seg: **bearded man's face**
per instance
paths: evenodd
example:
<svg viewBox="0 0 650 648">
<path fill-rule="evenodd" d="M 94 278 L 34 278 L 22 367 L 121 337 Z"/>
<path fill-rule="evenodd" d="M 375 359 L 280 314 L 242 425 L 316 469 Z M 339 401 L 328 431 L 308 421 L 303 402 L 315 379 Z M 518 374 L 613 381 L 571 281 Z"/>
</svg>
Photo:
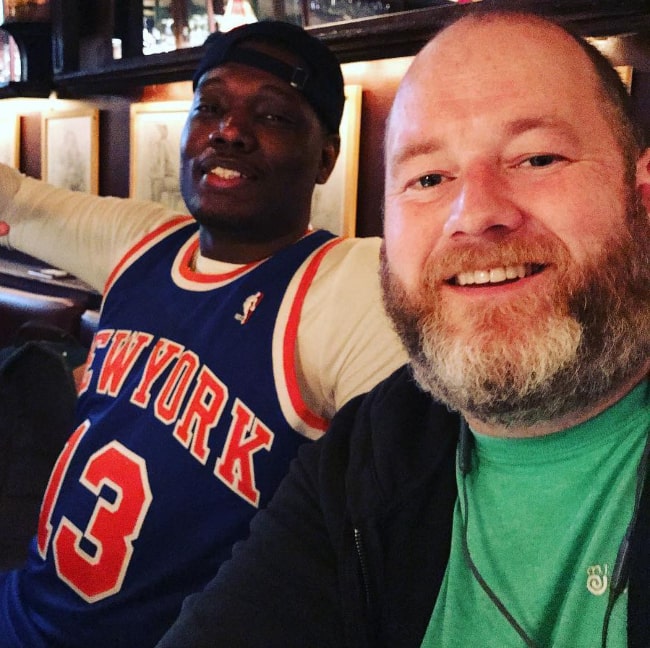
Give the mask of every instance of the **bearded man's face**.
<svg viewBox="0 0 650 648">
<path fill-rule="evenodd" d="M 382 275 L 387 309 L 411 355 L 415 374 L 421 386 L 467 416 L 502 426 L 532 426 L 538 421 L 570 415 L 611 395 L 647 368 L 650 339 L 650 228 L 647 213 L 637 196 L 637 185 L 650 201 L 650 152 L 641 153 L 620 134 L 628 130 L 611 101 L 604 98 L 602 82 L 579 43 L 553 25 L 531 26 L 523 21 L 498 19 L 455 23 L 436 37 L 418 54 L 399 86 L 387 125 L 385 147 L 384 253 Z"/>
<path fill-rule="evenodd" d="M 415 376 L 421 386 L 452 407 L 478 419 L 498 425 L 529 425 L 580 410 L 599 399 L 638 371 L 647 360 L 650 343 L 650 229 L 644 209 L 630 201 L 628 227 L 606 245 L 601 253 L 580 264 L 573 263 L 565 247 L 558 240 L 512 241 L 464 251 L 429 261 L 415 290 L 407 291 L 392 271 L 382 248 L 382 282 L 386 307 L 411 357 Z M 461 319 L 452 315 L 442 287 L 454 268 L 476 265 L 479 258 L 489 267 L 513 268 L 539 257 L 556 266 L 558 281 L 549 292 L 532 290 L 511 300 L 485 301 L 464 307 Z"/>
</svg>

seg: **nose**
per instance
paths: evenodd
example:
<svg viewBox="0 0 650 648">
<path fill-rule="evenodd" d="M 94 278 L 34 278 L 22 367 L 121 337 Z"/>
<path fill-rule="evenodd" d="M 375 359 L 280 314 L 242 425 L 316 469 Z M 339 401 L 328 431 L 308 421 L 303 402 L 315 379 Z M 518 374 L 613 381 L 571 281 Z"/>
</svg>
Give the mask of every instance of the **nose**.
<svg viewBox="0 0 650 648">
<path fill-rule="evenodd" d="M 451 207 L 444 229 L 445 236 L 457 238 L 463 236 L 502 236 L 522 226 L 524 214 L 513 198 L 508 181 L 503 172 L 488 165 L 481 165 L 469 170 L 459 177 L 459 192 Z"/>
<path fill-rule="evenodd" d="M 243 150 L 247 150 L 251 148 L 254 140 L 250 131 L 246 126 L 243 119 L 239 119 L 236 115 L 229 113 L 219 117 L 208 136 L 209 143 L 213 148 L 226 147 L 235 147 Z"/>
</svg>

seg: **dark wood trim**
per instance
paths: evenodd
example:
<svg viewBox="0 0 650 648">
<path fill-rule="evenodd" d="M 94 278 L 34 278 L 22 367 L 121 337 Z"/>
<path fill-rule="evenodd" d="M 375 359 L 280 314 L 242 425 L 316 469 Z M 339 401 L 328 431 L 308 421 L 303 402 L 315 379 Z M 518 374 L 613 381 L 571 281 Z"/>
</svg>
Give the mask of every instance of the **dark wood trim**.
<svg viewBox="0 0 650 648">
<path fill-rule="evenodd" d="M 425 42 L 448 21 L 461 14 L 480 9 L 488 2 L 506 9 L 526 9 L 555 18 L 583 35 L 604 36 L 650 31 L 650 2 L 646 0 L 484 0 L 483 3 L 439 6 L 316 27 L 308 29 L 324 40 L 336 54 L 341 62 L 359 61 L 410 55 L 416 53 Z M 201 48 L 191 48 L 170 53 L 148 56 L 137 56 L 109 62 L 100 69 L 64 72 L 54 75 L 54 87 L 62 98 L 81 97 L 92 94 L 120 94 L 138 86 L 166 83 L 191 79 L 201 54 Z"/>
<path fill-rule="evenodd" d="M 167 53 L 125 58 L 105 64 L 101 70 L 71 72 L 55 75 L 54 86 L 60 98 L 72 98 L 95 94 L 122 94 L 137 86 L 167 83 L 190 80 L 198 64 L 201 54 L 201 48 L 189 48 Z"/>
</svg>

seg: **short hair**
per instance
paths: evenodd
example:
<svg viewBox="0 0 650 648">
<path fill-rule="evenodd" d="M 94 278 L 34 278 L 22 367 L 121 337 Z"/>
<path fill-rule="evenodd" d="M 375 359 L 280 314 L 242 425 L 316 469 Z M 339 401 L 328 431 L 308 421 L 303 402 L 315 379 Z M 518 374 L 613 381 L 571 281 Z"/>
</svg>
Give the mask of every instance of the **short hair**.
<svg viewBox="0 0 650 648">
<path fill-rule="evenodd" d="M 610 60 L 595 46 L 580 36 L 568 29 L 564 28 L 568 35 L 574 39 L 586 54 L 591 62 L 599 82 L 599 89 L 604 100 L 613 110 L 616 127 L 616 133 L 625 150 L 635 150 L 640 151 L 645 148 L 645 136 L 644 131 L 636 115 L 631 97 L 619 74 L 614 68 Z"/>
</svg>

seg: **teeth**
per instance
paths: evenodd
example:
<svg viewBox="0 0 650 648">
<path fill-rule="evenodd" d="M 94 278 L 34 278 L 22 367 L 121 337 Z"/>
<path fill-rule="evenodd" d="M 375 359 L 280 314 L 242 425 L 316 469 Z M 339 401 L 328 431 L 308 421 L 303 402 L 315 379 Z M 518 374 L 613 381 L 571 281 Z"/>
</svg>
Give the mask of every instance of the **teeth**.
<svg viewBox="0 0 650 648">
<path fill-rule="evenodd" d="M 501 282 L 506 280 L 506 269 L 504 268 L 491 269 L 489 275 L 489 281 L 492 283 L 496 283 Z"/>
<path fill-rule="evenodd" d="M 216 167 L 211 170 L 211 173 L 223 179 L 230 179 L 241 178 L 242 174 L 239 172 L 234 170 L 221 167 Z"/>
<path fill-rule="evenodd" d="M 493 269 L 459 273 L 456 278 L 456 283 L 461 286 L 478 284 L 499 283 L 509 279 L 523 278 L 531 274 L 532 270 L 531 264 L 519 265 L 493 268 Z"/>
</svg>

